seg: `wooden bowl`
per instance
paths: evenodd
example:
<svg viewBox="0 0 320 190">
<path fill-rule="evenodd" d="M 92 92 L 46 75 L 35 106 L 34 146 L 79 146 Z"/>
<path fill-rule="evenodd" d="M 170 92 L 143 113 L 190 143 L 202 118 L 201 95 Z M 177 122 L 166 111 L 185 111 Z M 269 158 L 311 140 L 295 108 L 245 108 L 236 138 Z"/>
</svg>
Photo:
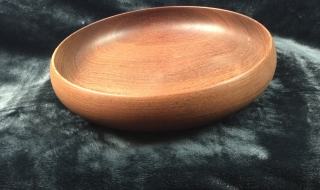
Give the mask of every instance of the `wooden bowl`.
<svg viewBox="0 0 320 190">
<path fill-rule="evenodd" d="M 75 113 L 95 123 L 109 127 L 126 130 L 147 131 L 153 131 L 172 130 L 203 125 L 235 112 L 251 103 L 265 90 L 274 74 L 276 66 L 276 52 L 272 37 L 265 27 L 256 21 L 246 16 L 230 11 L 204 7 L 178 7 L 153 8 L 130 12 L 110 17 L 91 24 L 77 31 L 65 39 L 57 48 L 52 56 L 50 73 L 52 85 L 56 94 L 63 104 Z"/>
</svg>

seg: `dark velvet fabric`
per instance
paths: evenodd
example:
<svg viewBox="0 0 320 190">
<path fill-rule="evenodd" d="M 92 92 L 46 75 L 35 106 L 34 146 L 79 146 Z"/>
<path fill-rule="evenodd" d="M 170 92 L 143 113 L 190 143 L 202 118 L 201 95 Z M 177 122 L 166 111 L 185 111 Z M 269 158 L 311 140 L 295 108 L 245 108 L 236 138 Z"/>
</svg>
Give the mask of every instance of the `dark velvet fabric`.
<svg viewBox="0 0 320 190">
<path fill-rule="evenodd" d="M 177 0 L 156 1 L 146 0 L 38 0 L 0 0 L 0 189 L 230 189 L 320 189 L 320 4 L 318 0 L 303 1 L 297 0 L 231 1 L 217 0 L 210 1 L 198 0 L 189 1 Z M 266 26 L 272 34 L 277 48 L 278 63 L 275 75 L 270 85 L 259 98 L 243 110 L 210 125 L 192 129 L 171 132 L 153 133 L 126 132 L 104 128 L 88 122 L 68 110 L 56 97 L 51 86 L 49 72 L 49 61 L 55 47 L 66 37 L 78 29 L 100 19 L 123 12 L 144 8 L 167 5 L 196 5 L 222 8 L 240 12 L 257 20 Z"/>
</svg>

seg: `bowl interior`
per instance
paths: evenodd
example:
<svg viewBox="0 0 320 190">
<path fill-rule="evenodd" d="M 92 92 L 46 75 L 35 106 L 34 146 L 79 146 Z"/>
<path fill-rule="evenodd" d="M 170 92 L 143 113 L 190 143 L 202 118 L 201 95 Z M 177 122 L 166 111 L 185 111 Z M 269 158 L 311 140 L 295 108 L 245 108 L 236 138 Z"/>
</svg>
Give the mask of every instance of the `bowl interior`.
<svg viewBox="0 0 320 190">
<path fill-rule="evenodd" d="M 212 86 L 234 78 L 246 72 L 264 59 L 271 49 L 272 41 L 270 34 L 261 24 L 245 16 L 233 12 L 210 8 L 182 7 L 167 7 L 130 12 L 105 19 L 87 26 L 71 35 L 59 45 L 54 54 L 53 61 L 57 72 L 64 78 L 75 85 L 88 89 L 114 95 L 139 96 L 153 96 L 194 91 Z"/>
</svg>

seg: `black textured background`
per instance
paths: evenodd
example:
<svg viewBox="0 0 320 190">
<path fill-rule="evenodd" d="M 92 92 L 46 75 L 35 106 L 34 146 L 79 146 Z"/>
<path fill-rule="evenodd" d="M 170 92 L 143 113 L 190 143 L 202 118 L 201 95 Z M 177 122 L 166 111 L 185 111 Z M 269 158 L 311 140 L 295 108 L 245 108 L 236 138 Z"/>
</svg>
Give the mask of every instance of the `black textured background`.
<svg viewBox="0 0 320 190">
<path fill-rule="evenodd" d="M 199 0 L 188 1 L 178 0 L 157 1 L 145 0 L 82 0 L 37 0 L 0 0 L 0 189 L 231 189 L 320 189 L 320 4 L 318 0 L 301 1 L 297 0 L 264 0 L 260 1 L 250 0 L 211 1 Z M 125 132 L 99 127 L 84 120 L 64 107 L 56 97 L 51 87 L 49 75 L 49 61 L 54 49 L 62 40 L 73 32 L 90 23 L 109 16 L 132 10 L 165 5 L 196 5 L 222 8 L 240 12 L 257 20 L 266 26 L 273 35 L 277 49 L 278 57 L 277 69 L 273 80 L 267 89 L 256 101 L 240 112 L 210 125 L 188 130 L 160 133 L 145 133 Z"/>
</svg>

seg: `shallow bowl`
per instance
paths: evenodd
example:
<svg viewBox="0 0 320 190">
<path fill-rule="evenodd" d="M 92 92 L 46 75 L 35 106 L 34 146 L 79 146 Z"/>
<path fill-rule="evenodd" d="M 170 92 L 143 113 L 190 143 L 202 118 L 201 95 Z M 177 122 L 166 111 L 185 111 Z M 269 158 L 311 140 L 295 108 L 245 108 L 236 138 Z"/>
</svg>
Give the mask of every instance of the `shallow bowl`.
<svg viewBox="0 0 320 190">
<path fill-rule="evenodd" d="M 266 28 L 255 20 L 241 14 L 225 10 L 205 7 L 179 7 L 161 7 L 129 12 L 110 17 L 91 24 L 75 32 L 65 39 L 56 49 L 52 57 L 50 67 L 51 80 L 54 91 L 63 104 L 73 112 L 92 122 L 109 127 L 126 130 L 149 131 L 173 130 L 204 125 L 242 109 L 256 99 L 267 87 L 274 74 L 276 66 L 276 52 L 272 37 Z"/>
</svg>

